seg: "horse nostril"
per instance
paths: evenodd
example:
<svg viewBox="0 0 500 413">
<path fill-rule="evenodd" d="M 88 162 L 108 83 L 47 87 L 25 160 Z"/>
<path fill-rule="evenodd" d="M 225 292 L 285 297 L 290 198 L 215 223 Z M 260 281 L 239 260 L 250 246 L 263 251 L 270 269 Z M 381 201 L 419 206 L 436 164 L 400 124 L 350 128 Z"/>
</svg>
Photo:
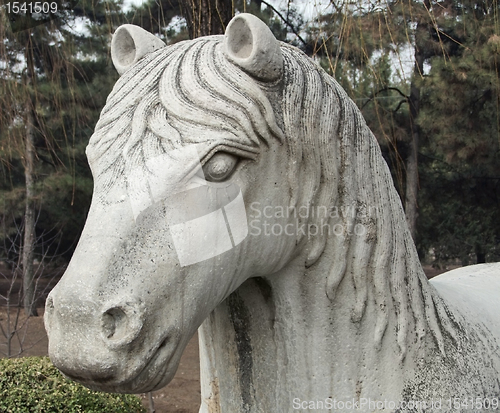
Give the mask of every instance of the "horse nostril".
<svg viewBox="0 0 500 413">
<path fill-rule="evenodd" d="M 109 309 L 103 314 L 102 318 L 103 324 L 102 322 L 103 333 L 106 338 L 110 340 L 119 340 L 127 335 L 127 317 L 125 313 L 122 309 L 118 307 L 113 308 Z"/>
<path fill-rule="evenodd" d="M 103 312 L 101 320 L 102 334 L 107 344 L 113 347 L 118 347 L 126 345 L 132 342 L 139 334 L 143 326 L 143 318 L 144 312 L 140 305 L 126 302 L 119 305 L 112 306 Z"/>
</svg>

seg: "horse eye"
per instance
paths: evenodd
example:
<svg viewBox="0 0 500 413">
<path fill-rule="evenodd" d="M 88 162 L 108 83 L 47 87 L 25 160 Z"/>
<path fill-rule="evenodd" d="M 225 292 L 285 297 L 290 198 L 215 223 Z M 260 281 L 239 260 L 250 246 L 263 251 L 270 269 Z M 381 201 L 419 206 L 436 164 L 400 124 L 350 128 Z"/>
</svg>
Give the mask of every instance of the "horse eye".
<svg viewBox="0 0 500 413">
<path fill-rule="evenodd" d="M 205 179 L 210 182 L 219 182 L 223 181 L 227 179 L 231 176 L 235 169 L 238 163 L 239 158 L 233 155 L 226 152 L 218 152 L 212 156 L 211 159 L 206 162 L 202 168 Z"/>
</svg>

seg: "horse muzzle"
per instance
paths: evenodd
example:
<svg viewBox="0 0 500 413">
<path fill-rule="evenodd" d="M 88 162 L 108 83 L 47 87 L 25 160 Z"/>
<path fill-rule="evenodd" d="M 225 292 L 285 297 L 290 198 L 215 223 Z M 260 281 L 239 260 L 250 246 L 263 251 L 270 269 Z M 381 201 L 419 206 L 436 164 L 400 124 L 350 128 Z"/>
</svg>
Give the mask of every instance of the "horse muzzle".
<svg viewBox="0 0 500 413">
<path fill-rule="evenodd" d="M 156 337 L 148 331 L 146 323 L 146 308 L 140 301 L 125 300 L 100 306 L 93 301 L 71 296 L 58 297 L 56 289 L 48 296 L 44 319 L 49 339 L 49 356 L 56 367 L 68 377 L 90 388 L 102 391 L 126 393 L 138 393 L 147 391 L 170 379 L 169 368 L 169 360 L 176 351 L 178 342 L 176 333 L 167 330 L 163 335 Z"/>
</svg>

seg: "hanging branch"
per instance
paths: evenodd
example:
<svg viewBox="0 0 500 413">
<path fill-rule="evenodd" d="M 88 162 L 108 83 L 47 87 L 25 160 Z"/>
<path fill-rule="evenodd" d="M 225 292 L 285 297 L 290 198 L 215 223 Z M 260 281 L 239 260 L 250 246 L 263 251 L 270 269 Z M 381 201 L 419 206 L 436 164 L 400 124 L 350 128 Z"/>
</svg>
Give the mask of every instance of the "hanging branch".
<svg viewBox="0 0 500 413">
<path fill-rule="evenodd" d="M 303 45 L 307 47 L 308 45 L 306 41 L 302 38 L 294 26 L 289 22 L 287 18 L 286 18 L 273 6 L 264 0 L 262 0 L 260 1 L 276 13 L 280 18 L 292 31 L 303 44 Z"/>
<path fill-rule="evenodd" d="M 397 113 L 403 104 L 408 102 L 408 99 L 402 99 L 398 104 L 398 106 L 393 111 L 393 113 Z"/>
<path fill-rule="evenodd" d="M 401 105 L 401 103 L 407 102 L 409 100 L 409 96 L 405 95 L 401 90 L 395 87 L 388 87 L 380 89 L 376 92 L 370 97 L 368 99 L 362 106 L 361 109 L 364 109 L 365 106 L 373 100 L 381 93 L 385 91 L 389 91 L 390 90 L 398 92 L 404 99 L 400 102 L 396 111 L 398 110 Z"/>
</svg>

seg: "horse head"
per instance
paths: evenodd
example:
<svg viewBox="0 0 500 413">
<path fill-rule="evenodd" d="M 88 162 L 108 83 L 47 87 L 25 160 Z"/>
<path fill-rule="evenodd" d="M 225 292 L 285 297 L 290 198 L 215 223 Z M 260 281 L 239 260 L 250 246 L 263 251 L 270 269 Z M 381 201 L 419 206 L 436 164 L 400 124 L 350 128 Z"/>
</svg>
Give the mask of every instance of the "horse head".
<svg viewBox="0 0 500 413">
<path fill-rule="evenodd" d="M 276 103 L 287 84 L 293 84 L 293 74 L 283 73 L 284 61 L 291 61 L 298 51 L 278 42 L 264 23 L 253 16 L 242 14 L 233 19 L 225 35 L 198 39 L 167 47 L 161 41 L 136 26 L 124 25 L 117 30 L 112 41 L 113 62 L 121 76 L 109 97 L 87 149 L 87 153 L 94 179 L 94 194 L 84 231 L 66 273 L 47 299 L 45 320 L 50 340 L 49 353 L 56 366 L 67 375 L 91 387 L 111 391 L 144 391 L 161 387 L 172 378 L 185 345 L 209 313 L 248 278 L 272 274 L 287 265 L 294 256 L 308 252 L 306 259 L 312 264 L 319 252 L 304 235 L 285 237 L 249 229 L 251 206 L 264 205 L 272 208 L 285 205 L 294 208 L 319 201 L 320 155 L 316 152 L 285 143 L 287 112 L 307 103 L 288 101 L 286 110 Z M 280 224 L 294 234 L 299 224 L 292 213 Z M 305 189 L 297 187 L 297 180 L 311 181 Z M 290 162 L 290 153 L 297 152 L 298 161 Z M 289 125 L 304 129 L 311 125 Z"/>
</svg>

